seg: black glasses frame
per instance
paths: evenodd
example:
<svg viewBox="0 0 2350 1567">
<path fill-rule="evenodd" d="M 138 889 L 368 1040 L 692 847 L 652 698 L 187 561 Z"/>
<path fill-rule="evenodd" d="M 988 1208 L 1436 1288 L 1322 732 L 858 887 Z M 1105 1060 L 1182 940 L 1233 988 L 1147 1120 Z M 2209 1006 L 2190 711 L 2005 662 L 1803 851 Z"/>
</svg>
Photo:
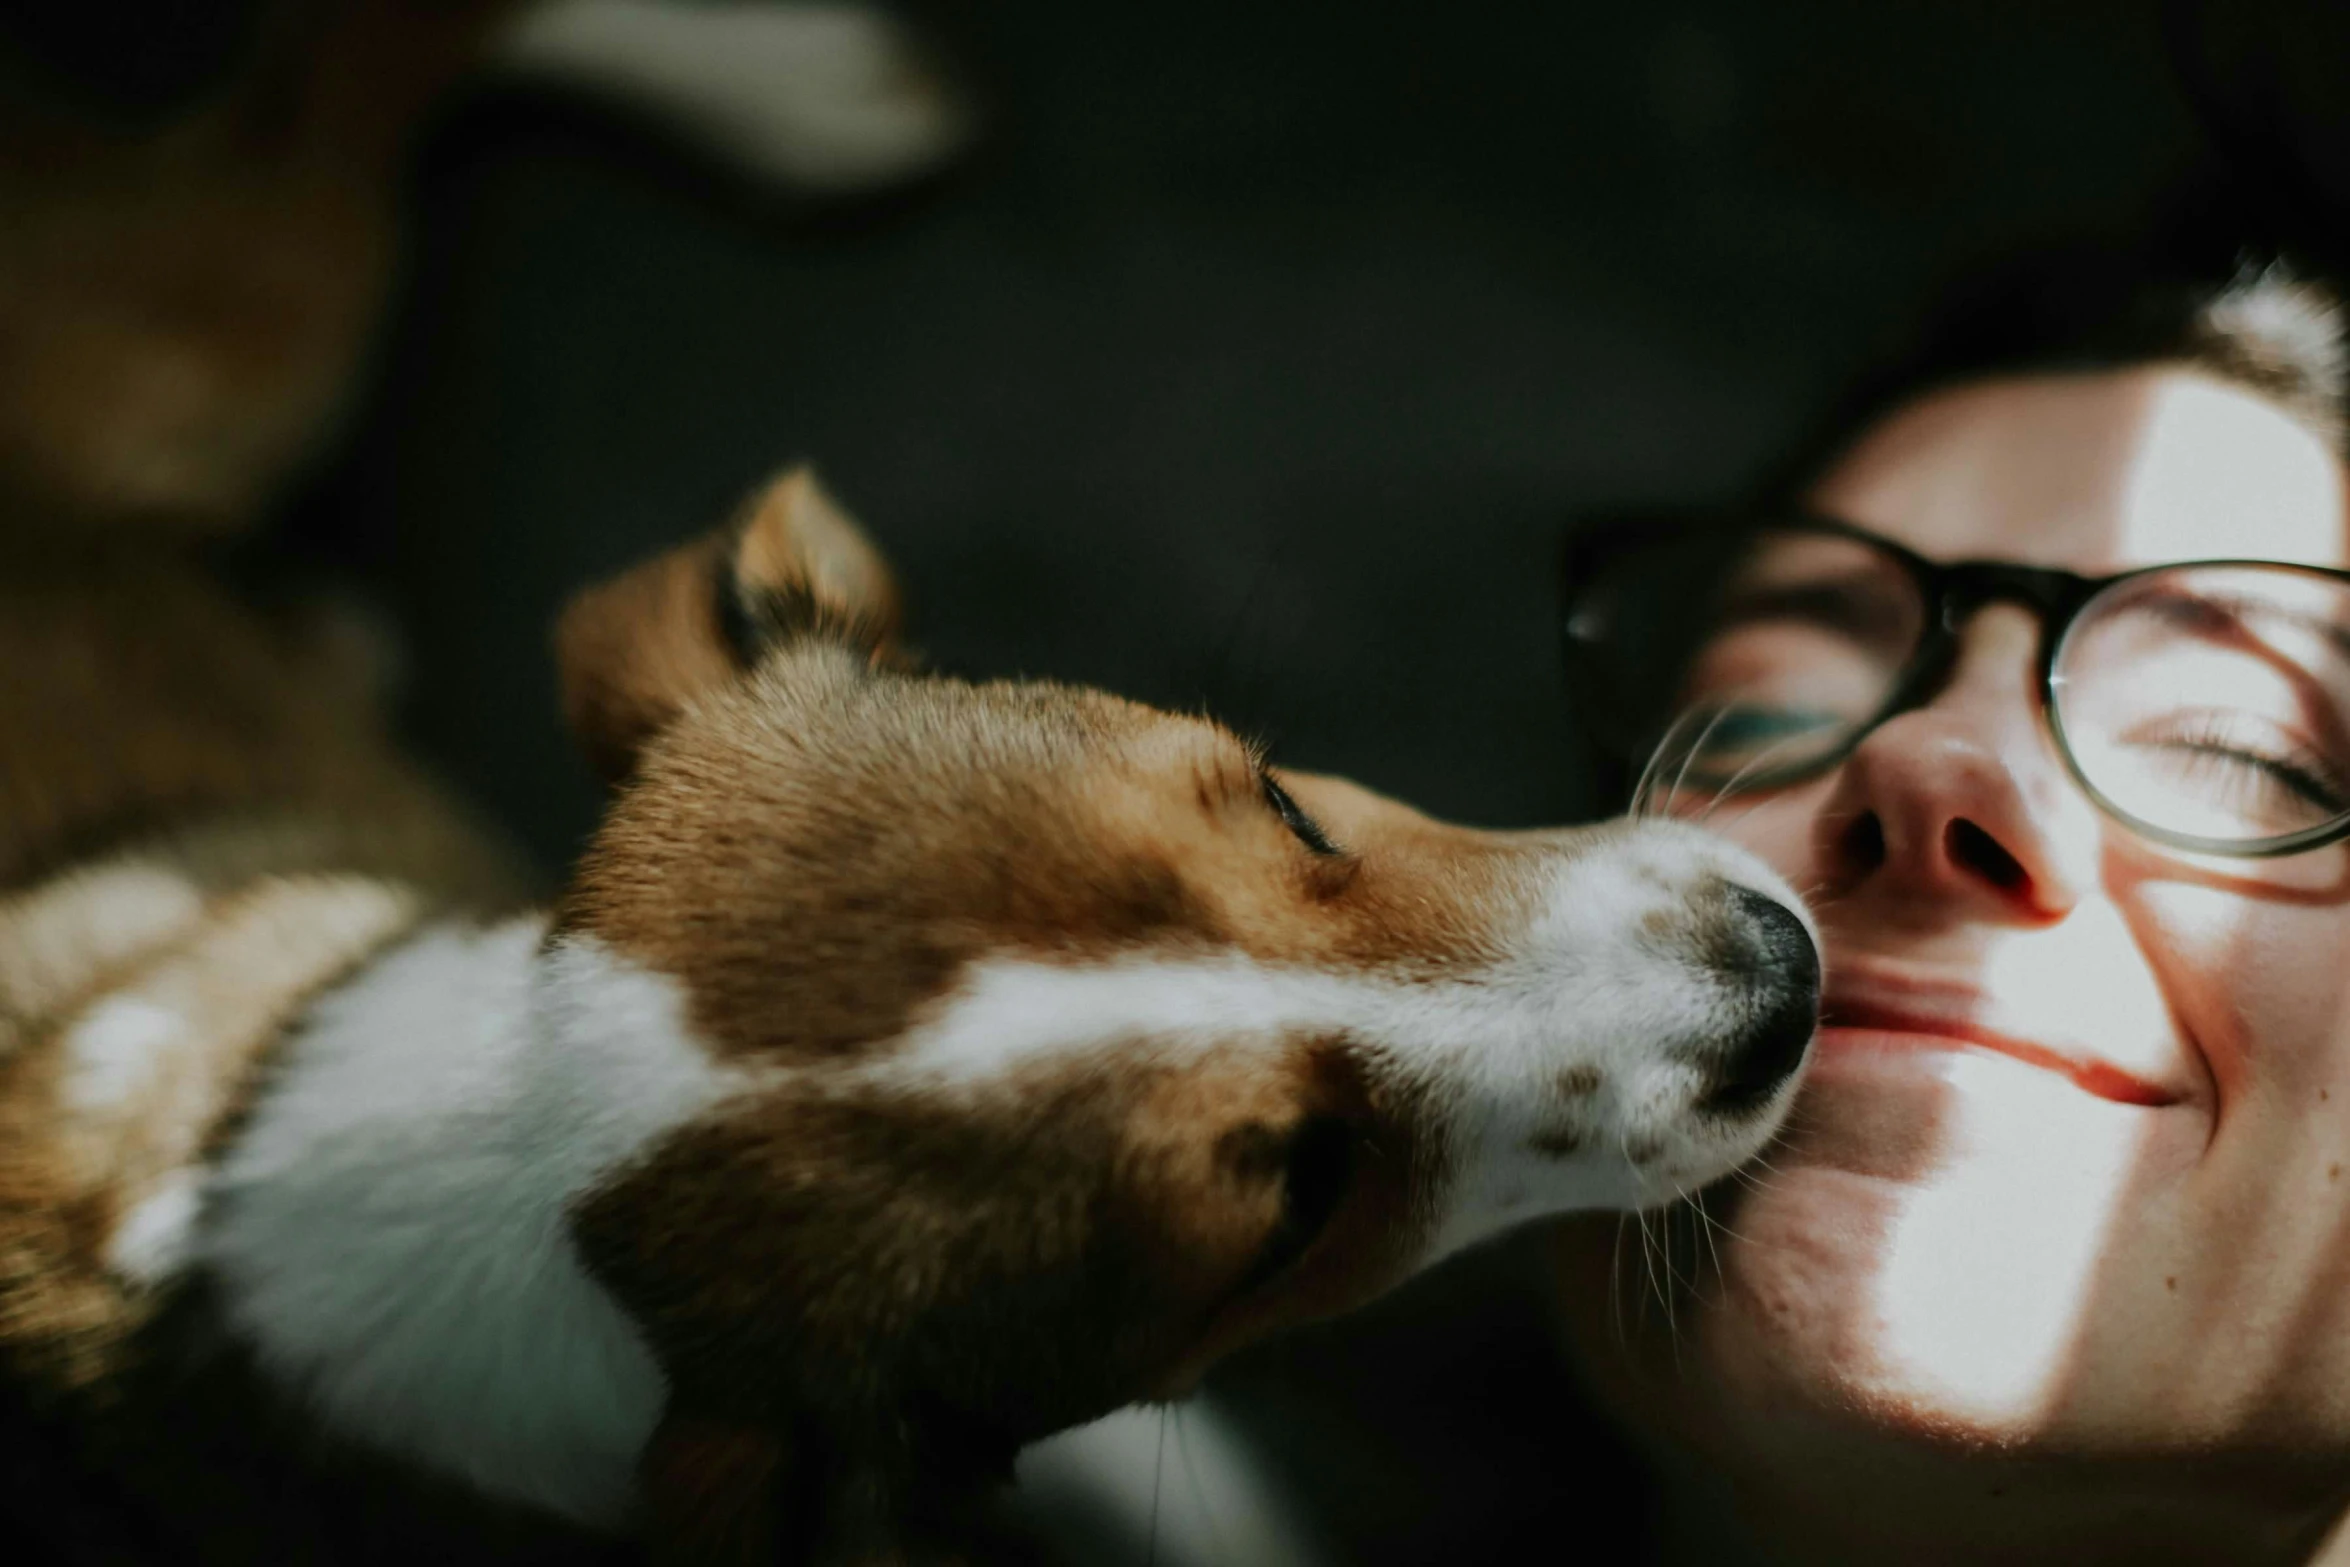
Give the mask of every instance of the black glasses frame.
<svg viewBox="0 0 2350 1567">
<path fill-rule="evenodd" d="M 2165 828 L 2129 812 L 2100 789 L 2083 768 L 2063 727 L 2057 670 L 2067 638 L 2084 610 L 2106 591 L 2148 576 L 2191 568 L 2250 568 L 2325 579 L 2350 588 L 2350 570 L 2251 558 L 2217 558 L 2164 562 L 2103 576 L 1991 559 L 1935 561 L 1890 538 L 1834 517 L 1799 512 L 1760 512 L 1751 514 L 1646 516 L 1577 532 L 1569 537 L 1561 557 L 1561 648 L 1570 689 L 1588 690 L 1587 662 L 1574 627 L 1576 599 L 1608 559 L 1637 544 L 1652 544 L 1664 536 L 1734 538 L 1766 528 L 1844 539 L 1869 547 L 1899 565 L 1912 580 L 1924 612 L 1917 645 L 1894 679 L 1886 699 L 1836 747 L 1814 759 L 1775 770 L 1764 769 L 1740 786 L 1742 790 L 1782 786 L 1834 769 L 1884 722 L 1931 702 L 1956 663 L 1962 629 L 1975 613 L 1997 602 L 2015 603 L 2038 621 L 2036 689 L 2041 718 L 2069 774 L 2101 811 L 2148 839 L 2178 850 L 2237 858 L 2271 858 L 2295 854 L 2350 838 L 2350 811 L 2317 826 L 2262 840 L 2214 839 Z"/>
</svg>

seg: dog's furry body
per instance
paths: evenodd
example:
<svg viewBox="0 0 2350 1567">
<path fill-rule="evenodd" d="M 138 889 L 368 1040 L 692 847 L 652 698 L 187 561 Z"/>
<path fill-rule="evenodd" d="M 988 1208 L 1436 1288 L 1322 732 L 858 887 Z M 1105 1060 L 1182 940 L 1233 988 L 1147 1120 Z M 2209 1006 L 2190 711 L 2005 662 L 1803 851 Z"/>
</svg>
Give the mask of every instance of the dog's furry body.
<svg viewBox="0 0 2350 1567">
<path fill-rule="evenodd" d="M 490 852 L 383 743 L 343 673 L 178 568 L 89 559 L 19 576 L 9 633 L 36 680 L 5 712 L 6 889 L 0 939 L 8 1044 L 0 1063 L 0 1338 L 25 1517 L 140 1531 L 148 1560 L 566 1558 L 637 1536 L 682 1561 L 954 1559 L 1017 1444 L 1138 1397 L 1169 1394 L 1235 1343 L 1362 1298 L 1421 1263 L 1535 1212 L 1665 1199 L 1751 1153 L 1783 1110 L 1817 982 L 1783 888 L 1746 858 L 1680 826 L 1494 836 L 1441 827 L 1333 781 L 1272 777 L 1217 727 L 1054 686 L 970 686 L 886 669 L 895 614 L 886 572 L 802 476 L 738 523 L 581 599 L 561 637 L 573 725 L 619 787 L 612 814 L 554 910 L 510 912 Z M 59 1476 L 124 1487 L 76 1514 Z"/>
<path fill-rule="evenodd" d="M 167 541 L 250 513 L 318 422 L 374 301 L 367 285 L 316 334 L 230 331 L 268 390 L 164 376 L 192 409 L 88 393 L 156 366 L 154 339 L 83 330 L 139 311 L 0 320 L 0 344 L 50 342 L 1 366 L 0 667 L 0 1333 L 0 1506 L 27 1551 L 82 1561 L 576 1561 L 649 1550 L 677 1563 L 961 1561 L 983 1497 L 1021 1443 L 1137 1399 L 1174 1395 L 1234 1345 L 1363 1299 L 1426 1262 L 1540 1212 L 1664 1201 L 1749 1157 L 1784 1113 L 1816 1001 L 1817 961 L 1793 894 L 1750 857 L 1678 824 L 1492 835 L 1443 826 L 1339 781 L 1282 774 L 1222 727 L 1047 683 L 973 685 L 901 669 L 889 572 L 803 473 L 773 484 L 742 517 L 581 597 L 558 637 L 572 729 L 615 788 L 603 827 L 552 906 L 525 906 L 500 853 L 387 742 L 363 665 L 318 617 L 256 611 Z M 211 187 L 158 180 L 58 196 L 120 221 Z M 120 290 L 62 267 L 48 284 L 119 305 L 176 274 L 152 249 Z M 463 53 L 429 27 L 393 84 L 405 95 Z M 403 7 L 354 0 L 333 15 L 398 31 Z M 497 7 L 457 5 L 439 24 L 475 29 Z"/>
<path fill-rule="evenodd" d="M 203 1515 L 203 1486 L 154 1511 L 90 1476 L 152 1465 L 164 1477 L 189 1451 L 228 1441 L 235 1414 L 264 1400 L 186 1398 L 184 1378 L 227 1379 L 233 1357 L 186 1356 L 201 1311 L 166 1313 L 203 1167 L 247 1104 L 263 1060 L 305 1005 L 428 918 L 514 906 L 516 885 L 504 855 L 394 752 L 364 699 L 364 678 L 298 617 L 274 626 L 177 562 L 103 552 L 12 557 L 0 587 L 0 823 L 0 1352 L 7 1366 L 9 1515 L 28 1527 L 52 1519 L 76 1542 L 145 1541 L 149 1560 L 182 1559 L 173 1529 Z"/>
</svg>

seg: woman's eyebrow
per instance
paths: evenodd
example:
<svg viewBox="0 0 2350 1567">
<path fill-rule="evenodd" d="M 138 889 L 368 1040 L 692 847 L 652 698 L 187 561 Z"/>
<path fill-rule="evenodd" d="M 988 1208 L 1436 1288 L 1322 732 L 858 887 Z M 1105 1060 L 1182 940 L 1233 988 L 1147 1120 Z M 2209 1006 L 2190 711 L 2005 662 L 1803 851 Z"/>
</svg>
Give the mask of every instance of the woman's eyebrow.
<svg viewBox="0 0 2350 1567">
<path fill-rule="evenodd" d="M 2263 627 L 2281 625 L 2306 633 L 2326 645 L 2333 655 L 2350 665 L 2350 625 L 2341 617 L 2238 593 L 2219 594 L 2168 588 L 2149 593 L 2146 602 L 2169 623 L 2216 641 L 2260 640 Z M 2213 612 L 2225 617 L 2229 630 L 2224 632 L 2212 619 Z"/>
<path fill-rule="evenodd" d="M 2188 593 L 2175 588 L 2161 588 L 2149 594 L 2149 605 L 2167 622 L 2200 639 L 2239 650 L 2274 667 L 2291 684 L 2315 695 L 2307 704 L 2314 722 L 2331 733 L 2326 737 L 2331 744 L 2350 747 L 2350 730 L 2346 730 L 2340 700 L 2343 694 L 2264 634 L 2258 622 L 2282 623 L 2309 634 L 2325 645 L 2334 657 L 2350 667 L 2350 628 L 2338 619 L 2295 606 L 2254 599 L 2241 594 Z"/>
<path fill-rule="evenodd" d="M 1905 623 L 1897 598 L 1883 591 L 1883 575 L 1863 569 L 1849 568 L 1802 577 L 1732 586 L 1724 595 L 1714 617 L 1723 622 L 1783 615 L 1800 615 L 1867 632 Z"/>
</svg>

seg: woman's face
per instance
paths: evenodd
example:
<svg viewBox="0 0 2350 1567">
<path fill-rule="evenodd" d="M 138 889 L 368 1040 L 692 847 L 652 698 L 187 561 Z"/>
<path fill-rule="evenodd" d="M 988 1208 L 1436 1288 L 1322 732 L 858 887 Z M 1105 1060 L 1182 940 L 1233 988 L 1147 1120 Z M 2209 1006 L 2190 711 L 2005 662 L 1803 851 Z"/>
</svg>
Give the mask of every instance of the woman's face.
<svg viewBox="0 0 2350 1567">
<path fill-rule="evenodd" d="M 2101 814 L 2070 779 L 2040 716 L 2033 619 L 1997 603 L 1966 623 L 1954 673 L 1928 704 L 1883 723 L 1826 777 L 1726 804 L 1714 820 L 1814 897 L 1827 951 L 1826 1018 L 1790 1135 L 1721 1212 L 1720 1271 L 1679 1304 L 1673 1332 L 1627 1333 L 1593 1278 L 1613 1223 L 1563 1237 L 1568 1310 L 1581 1359 L 1619 1405 L 1743 1472 L 1767 1474 L 1862 1449 L 2122 1457 L 2284 1451 L 2350 1461 L 2350 853 L 2338 845 L 2275 861 L 2196 858 L 2157 848 Z M 1926 396 L 1875 425 L 1822 476 L 1809 503 L 1942 560 L 2000 558 L 2101 575 L 2152 562 L 2220 555 L 2345 564 L 2344 470 L 2322 441 L 2261 395 L 2181 369 L 1990 381 Z"/>
</svg>

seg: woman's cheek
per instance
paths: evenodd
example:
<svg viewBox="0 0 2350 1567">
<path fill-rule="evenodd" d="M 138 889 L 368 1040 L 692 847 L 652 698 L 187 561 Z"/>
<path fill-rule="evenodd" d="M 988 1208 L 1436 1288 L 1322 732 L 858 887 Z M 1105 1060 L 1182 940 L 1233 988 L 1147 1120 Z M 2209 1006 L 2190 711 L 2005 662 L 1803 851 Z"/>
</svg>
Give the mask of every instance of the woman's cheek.
<svg viewBox="0 0 2350 1567">
<path fill-rule="evenodd" d="M 1814 780 L 1793 788 L 1717 802 L 1697 802 L 1687 814 L 1757 854 L 1808 896 L 1821 880 L 1815 847 L 1817 815 L 1829 792 L 1831 779 Z"/>
<path fill-rule="evenodd" d="M 2309 1115 L 2334 1114 L 2325 1107 L 2350 1078 L 2350 909 L 2339 907 L 2266 907 L 2245 921 L 2247 927 L 2223 960 L 2243 1043 L 2232 1066 L 2246 1091 L 2286 1094 Z"/>
<path fill-rule="evenodd" d="M 2245 1107 L 2253 1097 L 2282 1092 L 2313 1095 L 2350 1074 L 2350 904 L 2320 901 L 2246 877 L 2229 884 L 2182 877 L 2150 877 L 2120 889 L 2117 897 L 2181 1027 L 2209 1065 L 2221 1117 Z"/>
</svg>

